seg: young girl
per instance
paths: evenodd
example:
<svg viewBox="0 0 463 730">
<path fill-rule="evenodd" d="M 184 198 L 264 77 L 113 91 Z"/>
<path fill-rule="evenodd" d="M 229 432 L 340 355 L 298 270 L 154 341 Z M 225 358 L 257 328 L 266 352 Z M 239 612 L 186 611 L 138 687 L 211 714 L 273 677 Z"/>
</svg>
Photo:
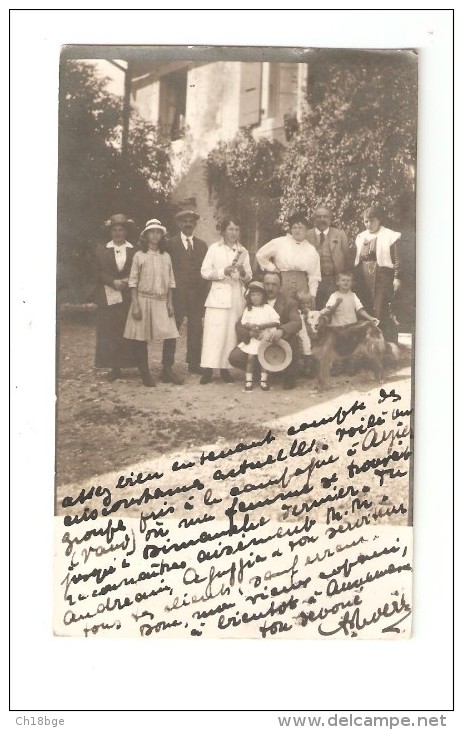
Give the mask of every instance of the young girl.
<svg viewBox="0 0 463 730">
<path fill-rule="evenodd" d="M 256 281 L 250 283 L 245 296 L 247 306 L 242 316 L 241 321 L 242 326 L 249 329 L 250 339 L 248 343 L 241 342 L 238 346 L 243 352 L 247 353 L 246 379 L 245 392 L 250 392 L 253 388 L 253 370 L 256 357 L 262 339 L 271 339 L 272 330 L 280 324 L 279 316 L 272 306 L 268 304 L 263 283 Z M 260 388 L 265 391 L 269 389 L 267 381 L 268 373 L 262 368 L 261 373 Z"/>
<path fill-rule="evenodd" d="M 178 331 L 175 323 L 172 299 L 172 290 L 175 286 L 170 255 L 164 251 L 163 238 L 166 230 L 159 220 L 151 219 L 146 224 L 140 238 L 140 249 L 134 256 L 128 283 L 132 300 L 124 333 L 125 338 L 133 341 L 133 345 L 137 354 L 138 366 L 144 385 L 152 388 L 155 384 L 149 371 L 147 343 L 157 337 L 164 340 L 178 337 Z"/>
</svg>

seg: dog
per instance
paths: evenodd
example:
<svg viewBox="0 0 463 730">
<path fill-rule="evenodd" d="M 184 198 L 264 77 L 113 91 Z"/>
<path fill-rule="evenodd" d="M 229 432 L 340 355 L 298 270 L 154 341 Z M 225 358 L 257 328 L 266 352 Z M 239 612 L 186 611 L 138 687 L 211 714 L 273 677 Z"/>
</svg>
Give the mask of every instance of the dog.
<svg viewBox="0 0 463 730">
<path fill-rule="evenodd" d="M 342 326 L 334 326 L 329 324 L 329 320 L 327 315 L 318 311 L 313 311 L 306 310 L 303 314 L 306 329 L 311 341 L 312 355 L 317 362 L 318 370 L 318 380 L 319 390 L 329 386 L 332 362 L 339 360 L 343 361 L 348 360 L 361 356 L 365 357 L 370 363 L 378 383 L 384 383 L 384 362 L 387 355 L 392 355 L 393 359 L 398 355 L 392 346 L 386 342 L 382 333 L 378 326 L 370 321 L 360 321 L 356 323 Z"/>
</svg>

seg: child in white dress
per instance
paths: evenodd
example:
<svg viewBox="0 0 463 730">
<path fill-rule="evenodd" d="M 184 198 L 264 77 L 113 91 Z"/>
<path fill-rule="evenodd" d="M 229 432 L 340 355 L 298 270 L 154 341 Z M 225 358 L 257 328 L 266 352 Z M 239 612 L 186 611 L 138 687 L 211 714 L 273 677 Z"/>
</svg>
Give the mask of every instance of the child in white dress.
<svg viewBox="0 0 463 730">
<path fill-rule="evenodd" d="M 264 287 L 258 280 L 250 283 L 245 295 L 247 305 L 241 319 L 241 325 L 249 330 L 250 336 L 249 343 L 242 342 L 237 346 L 248 355 L 247 359 L 245 392 L 250 392 L 253 388 L 253 370 L 259 347 L 263 339 L 271 340 L 273 334 L 280 323 L 279 316 L 272 306 L 268 304 Z M 268 373 L 262 367 L 261 372 L 260 388 L 265 391 L 269 389 L 267 381 Z"/>
</svg>

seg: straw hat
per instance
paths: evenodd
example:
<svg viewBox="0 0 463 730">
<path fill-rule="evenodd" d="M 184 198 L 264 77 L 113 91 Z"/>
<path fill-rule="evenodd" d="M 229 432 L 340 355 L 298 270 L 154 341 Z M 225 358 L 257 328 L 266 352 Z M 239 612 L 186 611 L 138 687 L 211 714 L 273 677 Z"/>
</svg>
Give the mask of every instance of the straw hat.
<svg viewBox="0 0 463 730">
<path fill-rule="evenodd" d="M 152 230 L 161 230 L 163 234 L 166 234 L 166 229 L 161 223 L 158 219 L 151 219 L 146 222 L 144 229 L 141 233 L 141 235 L 144 235 L 147 231 Z"/>
<path fill-rule="evenodd" d="M 257 280 L 252 280 L 249 284 L 247 289 L 245 293 L 245 296 L 247 296 L 251 290 L 256 290 L 261 291 L 265 293 L 265 288 L 262 282 L 261 282 Z"/>
<path fill-rule="evenodd" d="M 288 341 L 281 339 L 274 342 L 263 340 L 259 346 L 258 352 L 257 354 L 259 362 L 263 369 L 270 372 L 280 372 L 286 369 L 292 360 L 292 351 Z"/>
<path fill-rule="evenodd" d="M 113 214 L 110 219 L 105 222 L 105 226 L 110 229 L 116 226 L 121 225 L 127 229 L 134 224 L 133 220 L 128 218 L 125 214 L 120 213 L 118 214 Z"/>
</svg>

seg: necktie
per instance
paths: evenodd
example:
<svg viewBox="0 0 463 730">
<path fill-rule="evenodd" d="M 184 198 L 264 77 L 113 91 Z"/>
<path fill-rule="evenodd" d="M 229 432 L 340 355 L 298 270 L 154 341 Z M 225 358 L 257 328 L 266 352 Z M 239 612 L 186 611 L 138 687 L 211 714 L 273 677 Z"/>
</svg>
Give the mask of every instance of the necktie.
<svg viewBox="0 0 463 730">
<path fill-rule="evenodd" d="M 193 250 L 193 246 L 192 241 L 190 238 L 186 238 L 187 242 L 188 249 L 187 249 L 189 254 L 192 254 Z"/>
<path fill-rule="evenodd" d="M 322 246 L 325 241 L 325 236 L 324 232 L 320 232 L 319 241 L 320 248 Z"/>
</svg>

